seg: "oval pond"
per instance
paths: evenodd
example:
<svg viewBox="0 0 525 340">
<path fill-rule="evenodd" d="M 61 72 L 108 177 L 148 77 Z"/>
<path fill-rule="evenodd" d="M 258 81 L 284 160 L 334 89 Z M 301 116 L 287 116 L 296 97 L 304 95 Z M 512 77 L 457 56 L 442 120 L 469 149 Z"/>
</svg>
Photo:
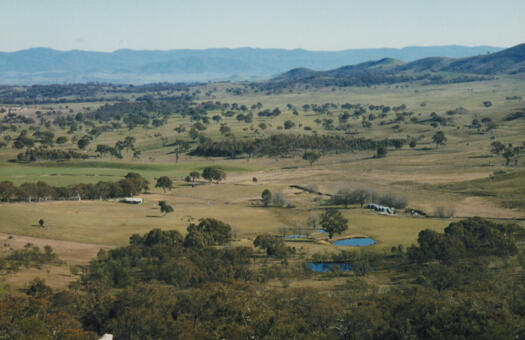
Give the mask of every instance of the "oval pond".
<svg viewBox="0 0 525 340">
<path fill-rule="evenodd" d="M 333 242 L 334 245 L 343 246 L 368 246 L 372 245 L 376 243 L 376 241 L 371 238 L 346 238 L 348 239 L 343 239 Z"/>
</svg>

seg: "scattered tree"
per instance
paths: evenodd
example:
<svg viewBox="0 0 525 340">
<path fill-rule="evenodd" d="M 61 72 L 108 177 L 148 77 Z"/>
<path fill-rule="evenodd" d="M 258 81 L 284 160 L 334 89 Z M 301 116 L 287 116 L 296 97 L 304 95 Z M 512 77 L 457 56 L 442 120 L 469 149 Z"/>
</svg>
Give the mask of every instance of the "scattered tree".
<svg viewBox="0 0 525 340">
<path fill-rule="evenodd" d="M 447 140 L 447 139 L 443 132 L 442 131 L 438 131 L 433 135 L 432 140 L 436 145 L 436 147 L 446 144 Z"/>
<path fill-rule="evenodd" d="M 165 193 L 167 188 L 169 191 L 173 186 L 173 181 L 167 176 L 163 176 L 159 178 L 158 177 L 155 187 L 158 188 L 162 188 Z"/>
<path fill-rule="evenodd" d="M 272 201 L 272 194 L 270 190 L 268 189 L 266 189 L 262 192 L 261 197 L 262 201 L 265 207 L 267 207 Z"/>
<path fill-rule="evenodd" d="M 173 212 L 174 210 L 172 206 L 166 203 L 166 201 L 159 201 L 158 205 L 160 208 L 161 213 L 164 213 L 164 216 L 169 213 Z"/>
<path fill-rule="evenodd" d="M 91 140 L 88 136 L 85 136 L 78 140 L 77 144 L 79 149 L 84 149 L 90 144 Z"/>
<path fill-rule="evenodd" d="M 316 162 L 320 158 L 320 154 L 312 151 L 306 151 L 303 155 L 303 160 L 307 160 L 310 164 L 311 167 L 315 161 Z"/>
<path fill-rule="evenodd" d="M 319 223 L 326 232 L 328 232 L 330 240 L 334 234 L 340 234 L 348 229 L 348 221 L 341 213 L 341 212 L 335 209 L 328 209 L 321 215 Z"/>
</svg>

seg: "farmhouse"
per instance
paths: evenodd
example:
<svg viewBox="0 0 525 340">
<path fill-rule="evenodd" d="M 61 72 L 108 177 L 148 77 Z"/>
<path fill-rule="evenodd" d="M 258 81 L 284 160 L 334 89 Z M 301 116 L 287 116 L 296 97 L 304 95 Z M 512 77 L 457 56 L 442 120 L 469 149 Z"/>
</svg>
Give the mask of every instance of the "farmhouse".
<svg viewBox="0 0 525 340">
<path fill-rule="evenodd" d="M 377 212 L 386 214 L 390 215 L 394 215 L 395 213 L 395 212 L 394 208 L 384 206 L 377 204 L 372 203 L 367 206 L 368 209 L 372 209 L 376 211 Z"/>
</svg>

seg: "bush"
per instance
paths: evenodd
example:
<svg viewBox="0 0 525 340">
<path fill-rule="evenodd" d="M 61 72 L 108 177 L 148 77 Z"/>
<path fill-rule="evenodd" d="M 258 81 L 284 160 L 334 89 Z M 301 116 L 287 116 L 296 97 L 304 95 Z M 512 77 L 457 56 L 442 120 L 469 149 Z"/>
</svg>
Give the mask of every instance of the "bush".
<svg viewBox="0 0 525 340">
<path fill-rule="evenodd" d="M 454 216 L 455 210 L 453 207 L 449 207 L 439 206 L 434 210 L 434 216 L 441 218 L 450 218 Z"/>
<path fill-rule="evenodd" d="M 29 283 L 29 287 L 26 290 L 26 294 L 32 296 L 39 298 L 42 298 L 49 297 L 53 292 L 51 288 L 45 284 L 45 280 L 41 279 L 37 277 Z"/>
<path fill-rule="evenodd" d="M 23 249 L 15 250 L 5 258 L 0 258 L 0 269 L 14 272 L 19 271 L 21 267 L 30 268 L 41 268 L 45 264 L 61 264 L 63 263 L 53 251 L 53 249 L 49 246 L 44 246 L 44 252 L 41 251 L 40 248 L 28 242 Z"/>
<path fill-rule="evenodd" d="M 293 253 L 292 248 L 286 246 L 284 242 L 281 237 L 276 236 L 272 235 L 264 234 L 257 236 L 253 243 L 255 247 L 261 248 L 265 251 L 268 256 L 274 256 L 280 258 L 286 258 L 289 254 Z"/>
<path fill-rule="evenodd" d="M 293 206 L 289 201 L 284 195 L 282 192 L 278 192 L 278 193 L 273 194 L 272 199 L 272 205 L 279 207 L 283 207 L 292 208 Z"/>
</svg>

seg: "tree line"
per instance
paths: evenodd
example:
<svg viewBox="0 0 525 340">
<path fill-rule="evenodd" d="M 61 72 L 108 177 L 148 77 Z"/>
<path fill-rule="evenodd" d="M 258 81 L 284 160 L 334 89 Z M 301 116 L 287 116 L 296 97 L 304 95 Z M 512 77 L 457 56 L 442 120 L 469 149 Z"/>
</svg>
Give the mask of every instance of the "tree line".
<svg viewBox="0 0 525 340">
<path fill-rule="evenodd" d="M 43 181 L 39 181 L 35 183 L 27 182 L 17 186 L 9 181 L 4 181 L 0 182 L 0 201 L 4 202 L 23 201 L 31 202 L 35 201 L 52 200 L 89 200 L 115 198 L 131 196 L 138 194 L 148 189 L 149 182 L 138 173 L 129 172 L 122 180 L 115 182 L 110 182 L 100 181 L 95 184 L 78 184 L 62 187 L 56 186 L 52 186 Z"/>
<path fill-rule="evenodd" d="M 304 135 L 282 134 L 277 134 L 264 138 L 258 138 L 251 140 L 240 140 L 232 138 L 221 141 L 214 141 L 206 139 L 192 150 L 188 153 L 192 155 L 208 157 L 229 157 L 234 158 L 244 154 L 249 157 L 256 156 L 285 156 L 300 152 L 305 153 L 306 151 L 333 152 L 339 153 L 371 150 L 375 150 L 380 146 L 388 146 L 399 148 L 406 144 L 406 139 L 394 139 L 374 140 L 366 138 L 359 138 L 342 136 L 326 135 Z"/>
<path fill-rule="evenodd" d="M 374 203 L 398 209 L 404 209 L 407 204 L 407 199 L 402 195 L 397 195 L 392 193 L 378 194 L 374 190 L 363 188 L 353 189 L 346 187 L 341 187 L 330 199 L 330 204 L 343 205 L 346 209 L 351 204 L 359 204 L 362 208 L 365 204 Z"/>
<path fill-rule="evenodd" d="M 60 160 L 83 159 L 88 159 L 89 155 L 85 153 L 78 152 L 73 150 L 49 149 L 44 147 L 39 147 L 37 148 L 29 148 L 24 151 L 19 153 L 16 158 L 18 162 L 30 162 L 38 160 Z"/>
</svg>

